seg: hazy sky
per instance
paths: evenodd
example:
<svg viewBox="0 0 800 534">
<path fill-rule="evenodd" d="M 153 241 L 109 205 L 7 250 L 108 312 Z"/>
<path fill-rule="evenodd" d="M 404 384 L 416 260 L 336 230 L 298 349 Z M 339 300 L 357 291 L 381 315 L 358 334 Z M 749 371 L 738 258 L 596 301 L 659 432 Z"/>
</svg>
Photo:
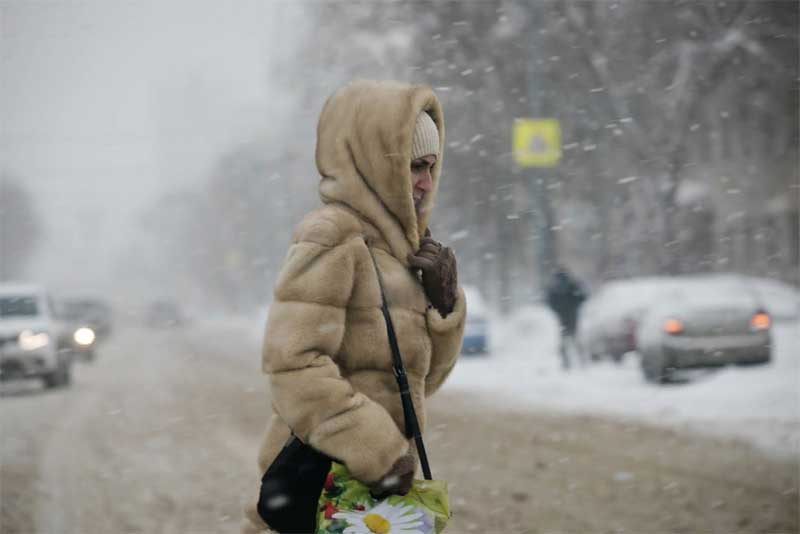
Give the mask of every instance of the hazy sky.
<svg viewBox="0 0 800 534">
<path fill-rule="evenodd" d="M 0 0 L 0 150 L 1 164 L 22 180 L 35 196 L 39 212 L 46 217 L 47 240 L 42 244 L 42 253 L 30 276 L 57 285 L 108 285 L 108 266 L 137 228 L 137 213 L 160 192 L 201 180 L 216 157 L 234 142 L 257 135 L 282 97 L 271 92 L 269 80 L 270 59 L 289 53 L 303 31 L 303 12 L 289 3 L 262 1 L 144 1 L 52 2 Z"/>
</svg>

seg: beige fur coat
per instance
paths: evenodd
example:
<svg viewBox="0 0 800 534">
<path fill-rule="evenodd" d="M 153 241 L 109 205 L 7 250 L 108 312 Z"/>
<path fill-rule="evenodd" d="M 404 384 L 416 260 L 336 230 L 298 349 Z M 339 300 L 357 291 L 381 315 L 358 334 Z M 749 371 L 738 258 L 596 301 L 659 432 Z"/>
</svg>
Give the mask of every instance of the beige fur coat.
<svg viewBox="0 0 800 534">
<path fill-rule="evenodd" d="M 369 248 L 374 255 L 381 272 L 421 428 L 425 425 L 425 398 L 436 391 L 451 371 L 460 350 L 466 303 L 460 288 L 454 311 L 443 318 L 435 308 L 429 307 L 420 281 L 408 268 L 406 255 L 417 250 L 428 221 L 441 169 L 441 156 L 432 171 L 434 189 L 423 202 L 419 219 L 414 208 L 410 170 L 411 140 L 416 117 L 423 110 L 429 112 L 438 126 L 442 145 L 445 137 L 440 103 L 429 87 L 384 82 L 355 82 L 338 91 L 327 101 L 319 120 L 316 159 L 321 178 L 319 189 L 323 206 L 307 215 L 294 231 L 292 243 L 276 285 L 263 344 L 263 369 L 270 379 L 273 413 L 258 459 L 260 477 L 286 442 L 291 428 L 302 441 L 343 462 L 357 479 L 372 483 L 386 473 L 400 456 L 414 449 L 402 432 L 405 425 L 383 316 L 378 281 Z M 264 527 L 253 506 L 248 509 L 249 533 Z"/>
</svg>

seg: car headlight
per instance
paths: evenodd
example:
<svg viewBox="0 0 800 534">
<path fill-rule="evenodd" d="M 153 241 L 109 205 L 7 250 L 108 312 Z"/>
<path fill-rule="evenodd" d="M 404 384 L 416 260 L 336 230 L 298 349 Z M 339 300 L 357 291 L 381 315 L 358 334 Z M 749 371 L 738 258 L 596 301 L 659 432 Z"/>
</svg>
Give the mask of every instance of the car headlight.
<svg viewBox="0 0 800 534">
<path fill-rule="evenodd" d="M 91 328 L 87 327 L 81 327 L 76 330 L 73 335 L 73 339 L 77 344 L 85 347 L 90 345 L 95 342 L 96 337 L 95 333 Z"/>
<path fill-rule="evenodd" d="M 47 346 L 50 342 L 50 336 L 45 332 L 34 333 L 32 330 L 26 330 L 21 332 L 18 338 L 18 344 L 23 350 L 32 351 Z"/>
</svg>

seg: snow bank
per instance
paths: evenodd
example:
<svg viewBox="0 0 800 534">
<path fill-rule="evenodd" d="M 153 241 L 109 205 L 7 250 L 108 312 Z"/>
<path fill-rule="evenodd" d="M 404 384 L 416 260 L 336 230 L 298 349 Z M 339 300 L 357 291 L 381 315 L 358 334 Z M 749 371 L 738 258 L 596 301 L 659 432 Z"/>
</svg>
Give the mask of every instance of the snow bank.
<svg viewBox="0 0 800 534">
<path fill-rule="evenodd" d="M 560 370 L 558 329 L 556 319 L 547 308 L 531 307 L 517 311 L 509 320 L 493 316 L 492 327 L 493 348 L 489 357 L 462 357 L 445 386 L 448 390 L 463 391 L 482 396 L 486 402 L 517 409 L 545 410 L 629 417 L 650 423 L 676 426 L 743 439 L 780 456 L 797 456 L 800 451 L 800 358 L 796 348 L 800 339 L 800 324 L 797 320 L 776 323 L 774 334 L 775 351 L 771 365 L 748 368 L 728 368 L 714 372 L 695 372 L 687 383 L 658 386 L 644 382 L 636 356 L 631 355 L 619 366 L 612 363 L 591 364 L 568 373 Z"/>
<path fill-rule="evenodd" d="M 765 307 L 776 320 L 790 320 L 800 317 L 800 291 L 793 287 L 778 281 L 763 278 L 747 277 L 751 282 L 753 287 L 760 297 Z"/>
<path fill-rule="evenodd" d="M 488 309 L 484 300 L 481 294 L 477 288 L 472 286 L 463 286 L 462 288 L 464 291 L 467 304 L 467 310 L 470 317 L 486 317 L 488 313 Z"/>
<path fill-rule="evenodd" d="M 750 279 L 775 318 L 773 363 L 768 366 L 693 373 L 691 382 L 657 387 L 644 381 L 635 355 L 630 355 L 620 366 L 609 362 L 588 365 L 568 373 L 561 370 L 558 352 L 559 340 L 557 319 L 547 307 L 539 306 L 524 307 L 507 318 L 500 317 L 484 304 L 470 301 L 471 312 L 486 314 L 490 320 L 491 353 L 487 356 L 463 356 L 443 388 L 481 396 L 485 402 L 518 409 L 570 412 L 633 418 L 649 423 L 682 427 L 743 439 L 781 456 L 800 454 L 800 340 L 800 320 L 797 313 L 798 291 L 788 286 L 766 279 Z M 236 335 L 255 351 L 241 356 L 257 362 L 267 311 L 259 310 L 243 317 L 219 316 L 199 319 L 195 325 L 199 331 L 219 332 L 220 326 Z M 669 278 L 639 280 L 624 291 L 633 298 L 646 302 L 642 295 L 652 297 Z"/>
</svg>

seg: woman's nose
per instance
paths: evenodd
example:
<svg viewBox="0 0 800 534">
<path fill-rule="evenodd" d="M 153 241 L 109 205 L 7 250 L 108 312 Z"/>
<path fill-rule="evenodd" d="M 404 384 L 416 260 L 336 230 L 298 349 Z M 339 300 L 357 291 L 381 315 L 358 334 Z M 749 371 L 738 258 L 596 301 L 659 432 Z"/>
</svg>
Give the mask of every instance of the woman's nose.
<svg viewBox="0 0 800 534">
<path fill-rule="evenodd" d="M 431 175 L 429 171 L 427 171 L 421 176 L 419 180 L 415 185 L 415 187 L 422 190 L 427 192 L 431 191 L 432 187 L 432 179 Z"/>
</svg>

